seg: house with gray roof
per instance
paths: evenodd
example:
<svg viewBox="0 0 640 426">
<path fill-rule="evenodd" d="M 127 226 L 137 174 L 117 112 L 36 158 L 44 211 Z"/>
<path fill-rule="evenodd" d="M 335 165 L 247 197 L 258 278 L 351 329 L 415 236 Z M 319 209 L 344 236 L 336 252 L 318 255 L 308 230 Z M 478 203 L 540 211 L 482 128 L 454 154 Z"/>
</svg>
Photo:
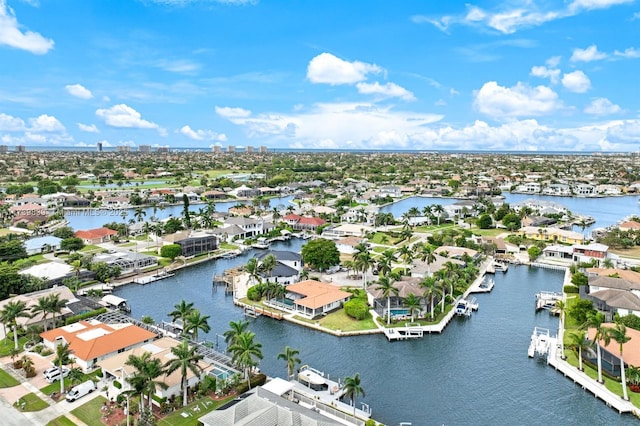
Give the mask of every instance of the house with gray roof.
<svg viewBox="0 0 640 426">
<path fill-rule="evenodd" d="M 57 237 L 51 236 L 44 236 L 30 239 L 25 241 L 24 244 L 28 255 L 33 255 L 42 253 L 46 253 L 54 251 L 59 250 L 62 239 Z"/>
</svg>

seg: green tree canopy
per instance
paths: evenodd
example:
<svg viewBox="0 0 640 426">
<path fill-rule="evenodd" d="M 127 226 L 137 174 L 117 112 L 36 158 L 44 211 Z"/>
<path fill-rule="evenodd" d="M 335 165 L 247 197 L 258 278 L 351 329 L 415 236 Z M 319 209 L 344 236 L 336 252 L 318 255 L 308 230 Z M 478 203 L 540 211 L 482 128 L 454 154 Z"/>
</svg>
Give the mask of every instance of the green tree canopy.
<svg viewBox="0 0 640 426">
<path fill-rule="evenodd" d="M 166 257 L 171 259 L 172 260 L 173 260 L 181 254 L 182 248 L 180 245 L 176 244 L 172 244 L 168 245 L 162 246 L 160 253 L 162 257 Z"/>
<path fill-rule="evenodd" d="M 318 238 L 310 241 L 302 247 L 302 256 L 306 264 L 315 269 L 322 271 L 327 269 L 340 263 L 340 255 L 338 250 L 334 241 L 322 238 Z"/>
</svg>

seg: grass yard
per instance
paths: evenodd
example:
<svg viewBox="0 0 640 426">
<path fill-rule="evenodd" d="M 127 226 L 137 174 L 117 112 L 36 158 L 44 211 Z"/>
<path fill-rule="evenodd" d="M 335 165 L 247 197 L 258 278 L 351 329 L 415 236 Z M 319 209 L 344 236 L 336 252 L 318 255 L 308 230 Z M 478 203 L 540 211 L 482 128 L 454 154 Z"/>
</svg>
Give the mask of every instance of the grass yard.
<svg viewBox="0 0 640 426">
<path fill-rule="evenodd" d="M 506 229 L 497 228 L 485 229 L 475 228 L 472 230 L 473 234 L 479 235 L 487 237 L 496 237 L 499 235 L 506 233 L 510 233 L 511 232 Z"/>
<path fill-rule="evenodd" d="M 13 338 L 13 334 L 9 331 L 7 338 L 0 340 L 0 357 L 9 356 L 11 351 L 15 346 Z M 24 343 L 28 340 L 23 336 L 18 338 L 19 351 L 22 351 Z"/>
<path fill-rule="evenodd" d="M 330 313 L 319 321 L 321 326 L 332 330 L 351 331 L 357 331 L 375 329 L 377 328 L 370 314 L 363 320 L 356 320 L 348 316 L 342 308 L 338 310 Z"/>
<path fill-rule="evenodd" d="M 30 394 L 25 395 L 13 404 L 17 407 L 23 411 L 28 412 L 40 411 L 48 407 L 48 403 L 44 401 L 37 396 L 33 393 L 28 393 Z"/>
<path fill-rule="evenodd" d="M 61 416 L 48 422 L 46 426 L 75 426 L 75 423 L 74 423 L 66 417 L 65 416 Z"/>
<path fill-rule="evenodd" d="M 618 255 L 622 257 L 631 258 L 640 258 L 640 246 L 634 246 L 634 247 L 627 249 L 609 249 L 609 252 Z"/>
<path fill-rule="evenodd" d="M 4 370 L 0 369 L 0 388 L 7 388 L 19 385 L 20 382 Z"/>
<path fill-rule="evenodd" d="M 158 421 L 157 426 L 196 426 L 199 424 L 198 417 L 199 417 L 214 410 L 234 398 L 236 396 L 232 396 L 225 399 L 215 401 L 208 397 L 203 398 L 190 404 L 186 407 L 177 411 Z"/>
<path fill-rule="evenodd" d="M 87 425 L 101 425 L 102 412 L 101 408 L 105 402 L 107 402 L 106 398 L 102 396 L 98 396 L 70 412 L 77 417 Z"/>
<path fill-rule="evenodd" d="M 85 245 L 80 251 L 79 249 L 80 252 L 87 253 L 100 251 L 104 250 L 102 248 L 96 245 Z"/>
</svg>

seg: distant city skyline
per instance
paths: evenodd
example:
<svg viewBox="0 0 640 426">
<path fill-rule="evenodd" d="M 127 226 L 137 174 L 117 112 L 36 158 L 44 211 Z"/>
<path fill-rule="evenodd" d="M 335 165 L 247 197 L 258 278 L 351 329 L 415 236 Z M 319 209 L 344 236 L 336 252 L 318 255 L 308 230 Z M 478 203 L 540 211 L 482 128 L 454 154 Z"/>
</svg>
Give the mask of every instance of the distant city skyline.
<svg viewBox="0 0 640 426">
<path fill-rule="evenodd" d="M 398 150 L 445 151 L 636 152 L 640 150 L 640 44 L 640 8 L 637 0 L 459 1 L 402 2 L 371 0 L 305 2 L 254 0 L 132 0 L 110 1 L 55 0 L 0 0 L 0 119 L 0 145 L 35 147 L 131 147 L 134 152 L 141 146 L 211 150 L 212 146 L 277 149 Z"/>
</svg>

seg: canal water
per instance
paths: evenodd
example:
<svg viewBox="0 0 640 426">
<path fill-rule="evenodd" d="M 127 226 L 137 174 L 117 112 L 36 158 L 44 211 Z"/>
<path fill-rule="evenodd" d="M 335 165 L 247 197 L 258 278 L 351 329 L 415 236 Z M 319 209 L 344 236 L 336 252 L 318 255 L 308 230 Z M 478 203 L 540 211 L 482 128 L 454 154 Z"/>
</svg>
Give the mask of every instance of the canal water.
<svg viewBox="0 0 640 426">
<path fill-rule="evenodd" d="M 558 320 L 546 312 L 534 313 L 534 294 L 540 290 L 559 291 L 562 284 L 563 272 L 512 265 L 507 273 L 496 275 L 492 293 L 477 295 L 480 309 L 469 318 L 454 318 L 442 334 L 429 335 L 412 341 L 389 342 L 381 335 L 339 338 L 285 322 L 263 318 L 251 319 L 250 329 L 256 333 L 256 340 L 262 344 L 264 357 L 260 364 L 262 371 L 271 376 L 286 377 L 285 364 L 276 357 L 288 345 L 299 350 L 302 363 L 324 371 L 334 379 L 360 374 L 366 396 L 357 398 L 371 407 L 375 419 L 389 425 L 410 421 L 414 425 L 536 425 L 543 424 L 614 425 L 638 424 L 635 418 L 617 413 L 539 359 L 528 359 L 527 352 L 530 336 L 535 326 L 548 328 L 557 334 Z M 253 251 L 233 259 L 219 259 L 180 271 L 173 277 L 145 286 L 131 285 L 117 289 L 116 294 L 127 299 L 136 318 L 149 314 L 157 322 L 168 319 L 167 315 L 181 299 L 191 302 L 206 315 L 210 315 L 211 332 L 205 338 L 225 351 L 223 335 L 229 322 L 243 319 L 242 310 L 233 305 L 231 296 L 226 296 L 222 287 L 212 287 L 212 277 L 233 266 L 244 265 Z M 299 251 L 304 241 L 294 240 L 273 244 L 274 249 Z"/>
</svg>

